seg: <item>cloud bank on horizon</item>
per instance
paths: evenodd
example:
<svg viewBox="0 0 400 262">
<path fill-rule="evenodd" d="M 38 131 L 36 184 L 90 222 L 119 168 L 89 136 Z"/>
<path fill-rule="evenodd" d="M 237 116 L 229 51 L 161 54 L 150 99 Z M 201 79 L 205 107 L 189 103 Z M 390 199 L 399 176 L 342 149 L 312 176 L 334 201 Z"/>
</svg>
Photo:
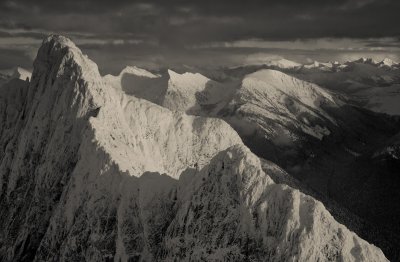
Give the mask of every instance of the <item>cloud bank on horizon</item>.
<svg viewBox="0 0 400 262">
<path fill-rule="evenodd" d="M 83 0 L 60 1 L 44 0 L 33 1 L 25 0 L 8 0 L 0 2 L 0 70 L 19 65 L 30 68 L 43 37 L 50 33 L 64 34 L 70 37 L 94 60 L 98 63 L 103 72 L 117 72 L 126 65 L 136 65 L 152 69 L 181 65 L 194 66 L 222 66 L 240 64 L 255 55 L 264 56 L 279 56 L 303 63 L 310 60 L 349 60 L 361 57 L 371 57 L 378 60 L 387 57 L 399 62 L 400 46 L 400 30 L 397 17 L 400 10 L 400 0 L 333 0 L 321 1 L 315 0 L 299 1 L 289 0 L 253 1 L 227 0 L 214 1 L 174 0 L 135 1 Z"/>
</svg>

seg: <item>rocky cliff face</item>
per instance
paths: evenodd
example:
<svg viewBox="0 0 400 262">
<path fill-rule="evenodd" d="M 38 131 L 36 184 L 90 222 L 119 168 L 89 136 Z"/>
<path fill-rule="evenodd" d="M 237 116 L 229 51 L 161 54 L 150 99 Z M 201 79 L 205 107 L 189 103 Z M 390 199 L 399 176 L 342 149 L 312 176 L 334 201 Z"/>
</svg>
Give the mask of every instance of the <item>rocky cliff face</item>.
<svg viewBox="0 0 400 262">
<path fill-rule="evenodd" d="M 114 261 L 198 260 L 203 259 L 211 261 L 252 259 L 278 261 L 342 260 L 347 261 L 386 261 L 382 251 L 361 239 L 333 219 L 321 203 L 287 186 L 275 184 L 262 169 L 258 158 L 245 147 L 236 132 L 222 120 L 190 116 L 169 110 L 141 99 L 126 95 L 122 91 L 112 87 L 100 76 L 96 65 L 91 61 L 68 39 L 58 36 L 51 36 L 44 40 L 34 64 L 34 70 L 29 87 L 14 88 L 1 98 L 2 104 L 0 115 L 7 124 L 1 127 L 0 145 L 5 149 L 0 152 L 0 261 Z"/>
</svg>

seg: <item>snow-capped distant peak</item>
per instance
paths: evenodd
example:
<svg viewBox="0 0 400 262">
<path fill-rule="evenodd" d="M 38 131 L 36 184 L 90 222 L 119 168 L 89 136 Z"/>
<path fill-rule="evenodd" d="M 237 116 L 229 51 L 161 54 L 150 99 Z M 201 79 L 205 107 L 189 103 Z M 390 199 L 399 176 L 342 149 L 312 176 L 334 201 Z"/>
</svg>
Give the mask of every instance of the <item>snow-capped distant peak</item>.
<svg viewBox="0 0 400 262">
<path fill-rule="evenodd" d="M 160 76 L 161 75 L 156 75 L 144 69 L 134 66 L 127 66 L 118 74 L 120 75 L 113 75 L 109 74 L 104 76 L 104 79 L 115 87 L 120 85 L 121 81 L 124 76 L 129 75 L 137 77 L 152 78 L 159 78 Z"/>
<path fill-rule="evenodd" d="M 318 68 L 319 66 L 319 62 L 317 61 L 312 62 L 314 63 L 304 65 L 304 68 L 310 69 L 314 68 Z"/>
<path fill-rule="evenodd" d="M 363 58 L 365 57 L 352 61 L 349 61 L 345 63 L 348 64 L 353 64 L 355 63 L 366 64 L 382 68 L 392 68 L 400 66 L 398 65 L 400 64 L 396 62 L 389 58 L 385 58 L 379 62 L 371 58 Z"/>
<path fill-rule="evenodd" d="M 152 73 L 144 69 L 134 66 L 127 66 L 118 74 L 120 75 L 113 75 L 109 74 L 103 77 L 108 81 L 121 81 L 121 80 L 124 76 L 125 75 L 131 75 L 140 77 L 151 78 L 158 78 L 161 76 Z"/>
<path fill-rule="evenodd" d="M 304 68 L 309 69 L 317 69 L 315 68 L 322 69 L 332 69 L 333 67 L 333 65 L 338 65 L 331 62 L 324 62 L 314 61 L 314 62 L 310 64 L 304 65 Z"/>
<path fill-rule="evenodd" d="M 392 67 L 398 64 L 399 63 L 397 63 L 391 59 L 387 58 L 383 59 L 379 64 L 379 66 L 383 67 L 382 66 Z"/>
<path fill-rule="evenodd" d="M 368 58 L 362 57 L 358 59 L 353 61 L 349 61 L 349 63 L 361 63 L 366 64 L 377 65 L 378 63 L 377 61 L 371 58 Z"/>
<path fill-rule="evenodd" d="M 299 101 L 301 101 L 311 107 L 314 107 L 317 101 L 321 101 L 319 97 L 325 97 L 323 98 L 332 102 L 334 101 L 332 97 L 328 92 L 316 85 L 295 78 L 279 71 L 267 69 L 265 70 L 261 70 L 251 74 L 247 75 L 243 81 L 250 79 L 255 79 L 262 82 L 265 85 L 271 87 L 284 93 L 290 95 L 294 97 Z"/>
<path fill-rule="evenodd" d="M 275 66 L 282 69 L 289 69 L 296 68 L 301 66 L 302 65 L 298 63 L 293 61 L 282 58 L 283 59 L 273 60 L 272 60 L 265 64 L 267 65 L 272 66 Z"/>
<path fill-rule="evenodd" d="M 206 89 L 207 85 L 211 80 L 201 74 L 197 73 L 191 73 L 187 72 L 182 74 L 180 74 L 169 69 L 168 71 L 169 79 L 168 84 L 168 88 L 163 102 L 163 106 L 173 110 L 186 111 L 196 106 L 198 103 L 196 96 L 196 94 L 203 92 Z"/>
<path fill-rule="evenodd" d="M 210 79 L 203 75 L 199 73 L 196 73 L 186 72 L 182 74 L 180 74 L 170 69 L 168 69 L 168 74 L 170 77 L 170 79 L 177 80 L 177 79 L 184 80 L 182 79 L 191 80 L 210 80 Z"/>
<path fill-rule="evenodd" d="M 277 123 L 287 126 L 289 123 L 298 128 L 302 132 L 321 140 L 325 136 L 331 133 L 326 127 L 319 124 L 310 124 L 309 120 L 299 116 L 303 116 L 307 115 L 312 119 L 320 119 L 322 124 L 322 122 L 336 124 L 335 120 L 328 115 L 322 108 L 321 105 L 326 103 L 335 106 L 335 100 L 328 92 L 316 85 L 296 78 L 276 70 L 264 69 L 248 75 L 243 79 L 241 87 L 235 96 L 234 103 L 238 105 L 242 105 L 240 109 L 244 115 L 252 115 L 259 119 L 267 118 L 272 119 Z M 274 138 L 279 134 L 274 130 L 270 131 L 268 127 L 270 123 L 264 122 L 266 136 Z M 288 130 L 288 135 L 289 139 L 295 139 Z"/>
<path fill-rule="evenodd" d="M 282 69 L 293 69 L 301 67 L 303 65 L 296 62 L 280 57 L 267 57 L 261 56 L 251 55 L 241 64 L 237 66 L 229 67 L 232 69 L 239 68 L 237 67 L 256 66 L 265 66 L 277 68 Z"/>
<path fill-rule="evenodd" d="M 157 78 L 161 76 L 157 75 L 156 75 L 144 69 L 134 66 L 127 66 L 120 72 L 120 76 L 125 75 L 123 74 L 128 74 L 145 77 L 152 78 Z"/>
</svg>

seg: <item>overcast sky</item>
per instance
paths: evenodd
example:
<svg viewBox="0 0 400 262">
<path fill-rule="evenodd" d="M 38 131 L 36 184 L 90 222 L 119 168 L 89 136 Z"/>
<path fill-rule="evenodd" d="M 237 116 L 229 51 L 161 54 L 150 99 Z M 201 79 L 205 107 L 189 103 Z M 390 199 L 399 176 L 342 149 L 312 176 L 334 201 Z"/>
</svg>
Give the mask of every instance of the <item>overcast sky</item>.
<svg viewBox="0 0 400 262">
<path fill-rule="evenodd" d="M 163 0 L 149 1 L 115 0 L 71 0 L 67 1 L 45 0 L 0 0 L 0 70 L 19 65 L 30 68 L 38 47 L 44 36 L 50 33 L 63 34 L 73 39 L 80 48 L 99 64 L 102 73 L 116 73 L 126 65 L 136 65 L 148 68 L 171 67 L 180 65 L 193 66 L 213 66 L 236 65 L 255 57 L 283 57 L 300 62 L 315 60 L 337 60 L 341 61 L 366 56 L 378 59 L 386 57 L 398 60 L 400 51 L 399 0 L 246 0 Z"/>
</svg>

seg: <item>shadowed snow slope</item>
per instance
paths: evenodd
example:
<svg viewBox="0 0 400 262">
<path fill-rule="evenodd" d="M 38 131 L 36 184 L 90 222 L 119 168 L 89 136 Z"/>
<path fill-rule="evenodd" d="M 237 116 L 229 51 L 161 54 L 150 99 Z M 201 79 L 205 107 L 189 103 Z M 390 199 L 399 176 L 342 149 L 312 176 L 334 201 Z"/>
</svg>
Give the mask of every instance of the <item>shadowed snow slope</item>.
<svg viewBox="0 0 400 262">
<path fill-rule="evenodd" d="M 223 118 L 243 134 L 251 134 L 256 131 L 271 139 L 282 141 L 290 141 L 298 139 L 298 136 L 304 133 L 319 139 L 330 133 L 324 123 L 335 124 L 335 122 L 320 106 L 328 104 L 335 107 L 334 98 L 326 91 L 316 85 L 297 79 L 275 70 L 266 69 L 247 75 L 239 86 L 234 83 L 219 83 L 199 74 L 186 73 L 178 74 L 169 70 L 170 78 L 167 91 L 162 105 L 172 110 L 184 111 L 189 114 L 198 115 L 218 116 Z M 279 139 L 274 139 L 279 136 Z"/>
<path fill-rule="evenodd" d="M 164 97 L 167 87 L 167 80 L 159 75 L 156 75 L 146 70 L 140 68 L 127 66 L 129 67 L 124 68 L 118 76 L 108 75 L 104 77 L 105 81 L 109 83 L 113 87 L 117 89 L 123 90 L 127 94 L 136 96 L 136 97 L 145 99 L 154 103 L 160 104 Z"/>
<path fill-rule="evenodd" d="M 168 88 L 162 103 L 163 106 L 172 110 L 184 111 L 190 114 L 199 115 L 212 115 L 219 111 L 223 107 L 234 91 L 231 85 L 224 85 L 210 79 L 198 73 L 194 74 L 190 73 L 179 74 L 171 70 L 168 70 L 169 77 Z"/>
<path fill-rule="evenodd" d="M 325 122 L 336 123 L 320 106 L 326 104 L 335 105 L 333 98 L 330 94 L 316 85 L 303 81 L 297 79 L 278 71 L 268 69 L 255 72 L 246 76 L 242 81 L 241 87 L 235 95 L 229 106 L 224 110 L 234 117 L 229 122 L 235 124 L 245 121 L 253 124 L 262 129 L 266 136 L 271 139 L 282 135 L 282 131 L 288 132 L 286 140 L 296 140 L 296 130 L 302 132 L 320 139 L 324 136 L 329 135 L 330 131 L 322 124 Z"/>
<path fill-rule="evenodd" d="M 222 120 L 190 116 L 169 110 L 138 98 L 129 96 L 113 87 L 100 76 L 96 65 L 85 56 L 69 39 L 59 36 L 51 36 L 44 40 L 34 64 L 33 76 L 27 92 L 21 91 L 1 98 L 6 105 L 17 104 L 14 111 L 2 108 L 1 115 L 5 115 L 7 126 L 2 128 L 1 144 L 5 150 L 0 151 L 0 261 L 149 261 L 194 260 L 221 261 L 225 260 L 290 261 L 342 260 L 347 261 L 386 261 L 381 250 L 361 239 L 334 220 L 321 203 L 289 187 L 275 184 L 262 169 L 259 159 L 244 146 L 235 131 Z"/>
</svg>

